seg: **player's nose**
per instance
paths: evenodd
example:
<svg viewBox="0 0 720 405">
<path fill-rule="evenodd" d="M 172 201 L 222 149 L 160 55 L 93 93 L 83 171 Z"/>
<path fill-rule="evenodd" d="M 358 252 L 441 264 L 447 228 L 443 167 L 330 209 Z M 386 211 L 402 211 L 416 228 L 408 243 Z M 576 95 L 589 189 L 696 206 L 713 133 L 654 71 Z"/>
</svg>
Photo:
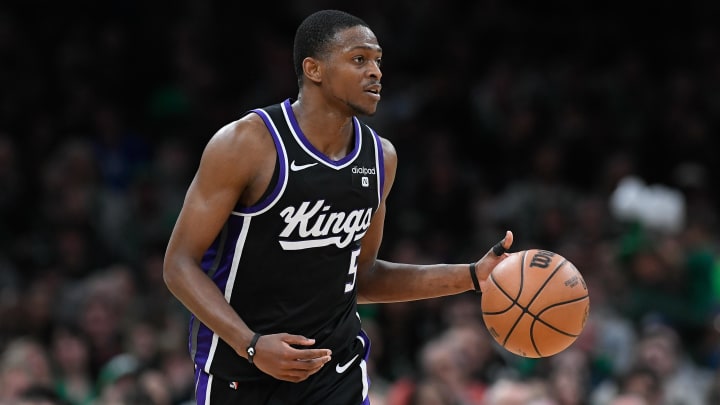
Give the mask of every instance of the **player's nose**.
<svg viewBox="0 0 720 405">
<path fill-rule="evenodd" d="M 373 62 L 369 64 L 369 73 L 370 77 L 375 78 L 378 80 L 382 77 L 382 72 L 380 66 L 378 62 Z"/>
</svg>

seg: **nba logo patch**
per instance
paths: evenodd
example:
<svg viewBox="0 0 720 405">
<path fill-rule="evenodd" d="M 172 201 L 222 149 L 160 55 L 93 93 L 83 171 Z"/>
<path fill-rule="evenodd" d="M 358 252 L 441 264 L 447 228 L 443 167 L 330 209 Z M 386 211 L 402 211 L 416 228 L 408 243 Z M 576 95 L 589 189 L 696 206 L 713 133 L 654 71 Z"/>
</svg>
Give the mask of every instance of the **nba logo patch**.
<svg viewBox="0 0 720 405">
<path fill-rule="evenodd" d="M 229 385 L 230 388 L 234 390 L 237 390 L 239 385 L 238 382 L 230 382 Z"/>
<path fill-rule="evenodd" d="M 361 183 L 362 187 L 369 187 L 369 178 L 367 176 L 363 176 L 361 179 Z"/>
</svg>

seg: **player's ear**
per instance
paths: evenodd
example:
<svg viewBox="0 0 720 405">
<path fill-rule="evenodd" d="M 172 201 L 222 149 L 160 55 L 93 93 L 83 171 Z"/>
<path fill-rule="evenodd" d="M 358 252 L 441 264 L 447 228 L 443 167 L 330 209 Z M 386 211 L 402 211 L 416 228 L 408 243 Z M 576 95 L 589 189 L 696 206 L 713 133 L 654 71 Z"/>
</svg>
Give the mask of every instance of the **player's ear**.
<svg viewBox="0 0 720 405">
<path fill-rule="evenodd" d="M 303 61 L 303 67 L 304 75 L 310 80 L 318 84 L 321 80 L 321 71 L 322 73 L 321 65 L 318 60 L 310 57 L 306 57 Z"/>
</svg>

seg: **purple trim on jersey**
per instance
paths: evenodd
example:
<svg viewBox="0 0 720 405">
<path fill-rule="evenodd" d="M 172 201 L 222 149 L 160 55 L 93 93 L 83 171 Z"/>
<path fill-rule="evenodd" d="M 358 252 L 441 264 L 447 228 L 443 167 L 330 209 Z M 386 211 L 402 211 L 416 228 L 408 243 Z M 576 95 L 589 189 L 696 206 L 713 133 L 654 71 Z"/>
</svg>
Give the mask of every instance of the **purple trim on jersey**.
<svg viewBox="0 0 720 405">
<path fill-rule="evenodd" d="M 363 329 L 360 329 L 359 336 L 364 343 L 364 351 L 363 360 L 367 363 L 370 354 L 371 346 L 371 342 L 369 337 Z M 368 392 L 368 396 L 363 400 L 362 405 L 370 405 L 370 397 Z M 366 375 L 366 379 L 368 390 L 371 385 L 371 379 L 369 374 Z"/>
<path fill-rule="evenodd" d="M 215 261 L 217 253 L 218 245 L 220 243 L 219 239 L 214 241 L 212 245 L 207 249 L 201 260 L 201 268 L 207 273 Z"/>
<path fill-rule="evenodd" d="M 378 173 L 380 177 L 380 183 L 379 181 L 380 186 L 379 195 L 380 199 L 379 203 L 381 203 L 384 192 L 385 175 L 384 164 L 384 157 L 381 139 L 380 138 L 375 131 L 370 128 L 371 133 L 372 133 L 376 143 L 378 157 L 377 159 L 378 169 Z"/>
<path fill-rule="evenodd" d="M 203 257 L 202 262 L 202 269 L 207 273 L 213 272 L 209 275 L 222 294 L 224 294 L 229 277 L 234 255 L 236 247 L 235 243 L 225 243 L 222 251 L 218 251 L 218 246 L 221 242 L 221 238 L 217 238 Z M 213 332 L 206 326 L 192 315 L 190 325 L 189 350 L 195 364 L 202 368 L 205 368 L 212 344 Z M 230 216 L 228 220 L 226 241 L 237 241 L 239 235 L 242 229 L 246 217 L 234 216 Z M 218 254 L 223 255 L 218 262 L 216 257 Z M 214 270 L 210 267 L 214 265 L 218 266 Z"/>
<path fill-rule="evenodd" d="M 339 160 L 332 160 L 318 150 L 311 144 L 302 131 L 298 123 L 291 106 L 290 99 L 286 99 L 283 103 L 287 110 L 290 123 L 295 132 L 298 136 L 301 142 L 314 156 L 331 165 L 336 166 L 341 166 L 357 157 L 359 153 L 360 145 L 360 139 L 361 133 L 358 121 L 353 117 L 353 125 L 355 137 L 355 144 L 353 150 L 346 156 Z"/>
<path fill-rule="evenodd" d="M 210 377 L 207 373 L 203 372 L 201 368 L 196 366 L 195 369 L 195 391 L 196 401 L 197 405 L 204 405 L 207 392 L 209 388 L 209 379 Z"/>
<path fill-rule="evenodd" d="M 236 247 L 234 243 L 238 238 L 243 227 L 245 217 L 231 215 L 228 219 L 227 226 L 227 236 L 224 238 L 225 242 L 221 252 L 218 244 L 222 243 L 221 238 L 217 238 L 206 252 L 202 259 L 201 263 L 203 271 L 210 276 L 213 281 L 224 294 L 230 272 Z M 216 263 L 217 269 L 210 268 Z M 222 255 L 219 261 L 216 256 Z"/>
<path fill-rule="evenodd" d="M 198 323 L 198 328 L 195 336 L 191 336 L 189 343 L 189 349 L 193 359 L 194 363 L 200 367 L 204 368 L 207 362 L 212 342 L 213 332 L 193 315 L 191 319 L 190 329 L 191 333 L 196 322 Z M 197 342 L 197 347 L 193 348 L 192 346 L 193 342 Z"/>
<path fill-rule="evenodd" d="M 272 192 L 268 197 L 254 205 L 249 207 L 240 207 L 236 210 L 242 213 L 249 214 L 261 211 L 271 204 L 277 197 L 282 189 L 287 173 L 286 163 L 287 157 L 286 157 L 280 140 L 279 135 L 272 124 L 272 121 L 268 114 L 262 109 L 251 110 L 260 116 L 264 122 L 273 139 L 277 153 L 277 156 L 280 166 L 278 179 Z"/>
</svg>

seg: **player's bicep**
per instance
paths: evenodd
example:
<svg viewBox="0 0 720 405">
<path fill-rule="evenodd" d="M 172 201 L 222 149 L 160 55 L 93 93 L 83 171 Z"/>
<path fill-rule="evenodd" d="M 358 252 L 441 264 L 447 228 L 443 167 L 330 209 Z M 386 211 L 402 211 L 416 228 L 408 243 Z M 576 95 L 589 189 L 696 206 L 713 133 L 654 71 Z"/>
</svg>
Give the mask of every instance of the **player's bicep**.
<svg viewBox="0 0 720 405">
<path fill-rule="evenodd" d="M 239 194 L 229 187 L 214 188 L 209 184 L 205 184 L 203 177 L 198 174 L 189 188 L 182 208 L 178 217 L 170 242 L 172 247 L 177 245 L 197 259 L 212 242 L 230 214 Z"/>
<path fill-rule="evenodd" d="M 184 202 L 171 237 L 168 249 L 169 253 L 182 252 L 197 261 L 217 235 L 240 198 L 252 175 L 252 162 L 243 160 L 243 149 L 241 144 L 229 134 L 219 132 L 208 144 L 202 155 L 198 170 L 187 191 Z"/>
</svg>

